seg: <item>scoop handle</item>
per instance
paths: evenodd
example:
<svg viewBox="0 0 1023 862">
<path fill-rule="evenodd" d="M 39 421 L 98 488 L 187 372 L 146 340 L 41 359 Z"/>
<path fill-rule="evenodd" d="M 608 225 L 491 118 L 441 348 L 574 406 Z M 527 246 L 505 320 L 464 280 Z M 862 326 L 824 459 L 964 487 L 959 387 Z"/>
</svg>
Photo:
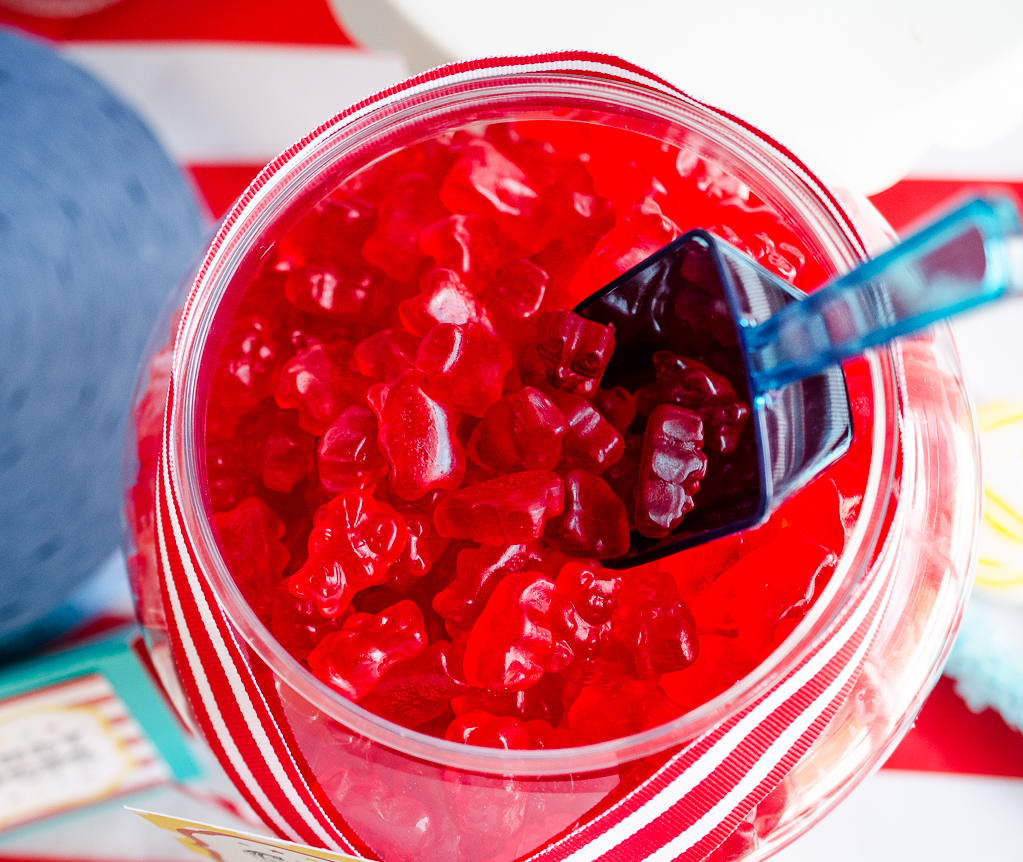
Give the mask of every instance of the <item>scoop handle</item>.
<svg viewBox="0 0 1023 862">
<path fill-rule="evenodd" d="M 936 321 L 1001 297 L 1023 292 L 1023 232 L 1014 204 L 1005 196 L 991 196 L 972 199 L 895 246 L 797 302 L 791 303 L 760 324 L 744 325 L 741 330 L 748 356 L 752 385 L 759 394 L 809 376 L 869 348 L 920 329 Z"/>
</svg>

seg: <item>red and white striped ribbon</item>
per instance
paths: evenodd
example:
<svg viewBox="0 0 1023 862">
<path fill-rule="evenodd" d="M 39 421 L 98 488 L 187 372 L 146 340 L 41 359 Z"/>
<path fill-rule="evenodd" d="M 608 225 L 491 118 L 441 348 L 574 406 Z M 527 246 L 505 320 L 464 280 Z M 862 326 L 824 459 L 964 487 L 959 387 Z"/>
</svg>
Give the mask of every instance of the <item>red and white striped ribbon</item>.
<svg viewBox="0 0 1023 862">
<path fill-rule="evenodd" d="M 187 537 L 178 494 L 174 483 L 175 467 L 169 427 L 175 404 L 175 381 L 171 379 L 155 497 L 157 549 L 162 596 L 175 663 L 196 723 L 227 775 L 266 824 L 289 839 L 324 848 L 369 856 L 367 849 L 332 811 L 328 815 L 324 799 L 313 793 L 311 783 L 296 758 L 301 758 L 271 703 L 278 697 L 271 687 L 264 692 L 224 610 L 213 593 Z"/>
<path fill-rule="evenodd" d="M 530 862 L 658 862 L 677 859 L 697 862 L 718 846 L 781 780 L 814 741 L 848 695 L 878 627 L 890 590 L 890 575 L 878 573 L 862 584 L 830 635 L 766 694 L 681 752 L 621 800 L 528 858 Z M 368 856 L 372 854 L 318 790 L 292 741 L 272 685 L 262 685 L 200 565 L 181 510 L 178 467 L 170 431 L 183 364 L 176 354 L 169 393 L 156 497 L 158 564 L 173 653 L 196 722 L 231 779 L 266 823 L 291 840 Z M 186 326 L 194 301 L 217 275 L 260 203 L 271 179 L 311 145 L 387 103 L 425 93 L 440 85 L 467 84 L 484 77 L 570 73 L 636 84 L 684 103 L 700 104 L 665 81 L 617 58 L 580 52 L 551 55 L 489 59 L 443 67 L 392 87 L 345 110 L 277 158 L 259 175 L 221 225 L 185 305 L 182 326 Z M 736 118 L 702 105 L 753 133 L 812 189 L 858 242 L 858 235 L 839 203 L 802 163 L 777 143 Z"/>
</svg>

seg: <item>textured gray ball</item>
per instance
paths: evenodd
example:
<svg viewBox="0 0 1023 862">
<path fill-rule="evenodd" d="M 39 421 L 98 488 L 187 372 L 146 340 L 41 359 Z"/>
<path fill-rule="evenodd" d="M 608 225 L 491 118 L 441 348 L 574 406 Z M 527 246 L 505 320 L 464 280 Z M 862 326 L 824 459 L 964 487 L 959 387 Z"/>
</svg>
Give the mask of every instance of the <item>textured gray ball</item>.
<svg viewBox="0 0 1023 862">
<path fill-rule="evenodd" d="M 57 608 L 120 543 L 120 466 L 130 394 L 145 343 L 163 302 L 201 249 L 204 230 L 191 190 L 139 118 L 102 85 L 43 46 L 0 29 L 0 642 Z"/>
</svg>

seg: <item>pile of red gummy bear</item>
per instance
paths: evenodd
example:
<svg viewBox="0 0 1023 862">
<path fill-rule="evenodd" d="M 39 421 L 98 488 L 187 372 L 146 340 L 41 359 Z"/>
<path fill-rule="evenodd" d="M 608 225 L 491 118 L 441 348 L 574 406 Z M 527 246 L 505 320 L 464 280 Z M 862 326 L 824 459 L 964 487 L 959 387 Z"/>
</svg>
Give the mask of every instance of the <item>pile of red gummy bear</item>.
<svg viewBox="0 0 1023 862">
<path fill-rule="evenodd" d="M 469 744 L 521 749 L 576 746 L 624 736 L 670 721 L 717 694 L 753 668 L 788 634 L 829 578 L 856 512 L 868 456 L 855 440 L 851 454 L 758 529 L 632 568 L 613 570 L 600 563 L 628 554 L 634 536 L 656 541 L 668 536 L 699 503 L 708 465 L 732 450 L 749 425 L 743 385 L 693 357 L 658 351 L 648 383 L 632 391 L 600 384 L 614 347 L 614 331 L 568 309 L 691 227 L 707 227 L 796 285 L 813 286 L 825 272 L 770 207 L 739 181 L 691 153 L 627 131 L 576 122 L 529 121 L 463 129 L 397 152 L 346 180 L 286 234 L 252 280 L 229 326 L 213 376 L 207 409 L 206 444 L 209 497 L 223 554 L 243 595 L 283 647 L 340 694 L 379 716 L 425 733 Z M 152 486 L 157 411 L 170 348 L 155 358 L 149 389 L 136 414 L 141 468 L 135 510 Z M 136 569 L 147 567 L 145 526 L 136 526 Z"/>
</svg>

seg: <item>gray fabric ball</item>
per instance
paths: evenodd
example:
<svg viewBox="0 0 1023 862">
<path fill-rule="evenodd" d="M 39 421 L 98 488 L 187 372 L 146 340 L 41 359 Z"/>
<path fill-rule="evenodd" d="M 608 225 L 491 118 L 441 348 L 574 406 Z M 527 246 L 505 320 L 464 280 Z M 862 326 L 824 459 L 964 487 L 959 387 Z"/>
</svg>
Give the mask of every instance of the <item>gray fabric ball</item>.
<svg viewBox="0 0 1023 862">
<path fill-rule="evenodd" d="M 130 395 L 145 343 L 163 302 L 203 246 L 204 227 L 190 187 L 134 112 L 95 80 L 42 45 L 0 29 L 0 644 L 62 603 L 120 545 L 120 466 Z"/>
</svg>

